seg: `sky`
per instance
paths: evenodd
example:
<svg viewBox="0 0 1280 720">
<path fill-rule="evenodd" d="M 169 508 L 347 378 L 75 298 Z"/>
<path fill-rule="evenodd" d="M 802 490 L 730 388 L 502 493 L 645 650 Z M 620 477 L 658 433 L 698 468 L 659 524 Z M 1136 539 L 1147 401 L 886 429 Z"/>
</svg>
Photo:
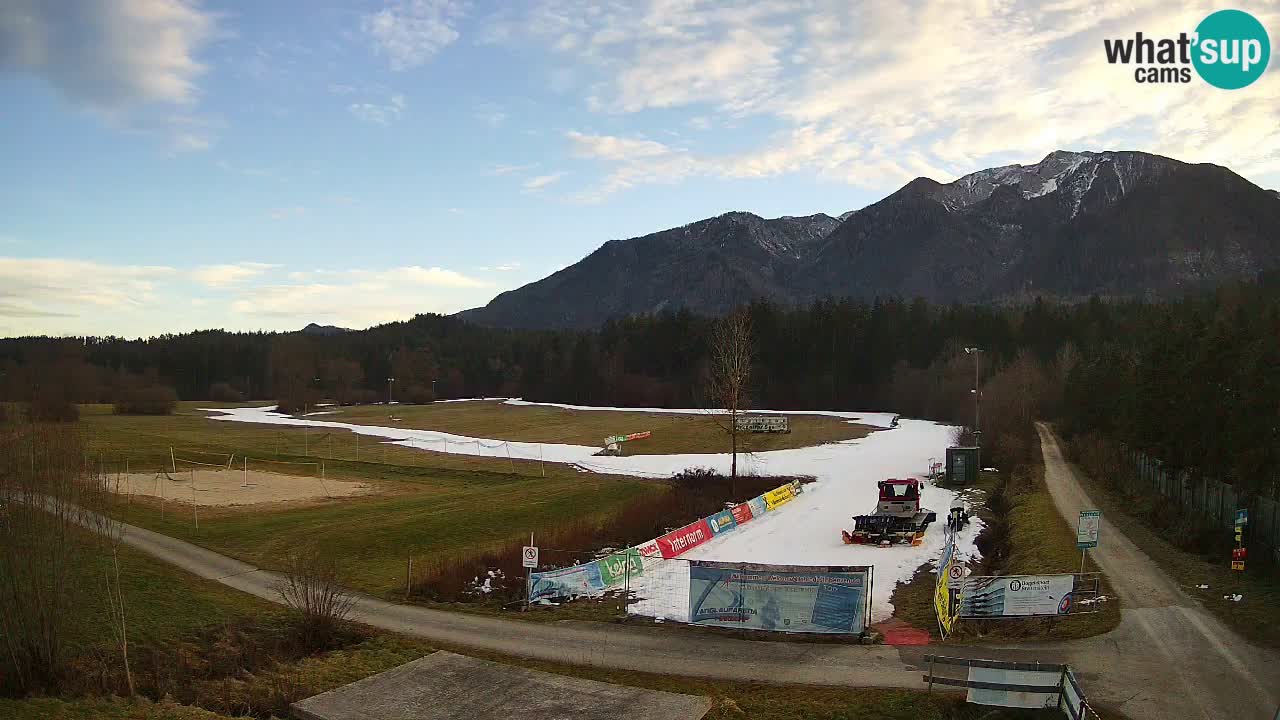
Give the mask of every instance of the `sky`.
<svg viewBox="0 0 1280 720">
<path fill-rule="evenodd" d="M 1263 187 L 1280 187 L 1280 69 L 1237 91 L 1204 84 L 1135 84 L 1132 68 L 1106 63 L 1103 38 L 1178 35 L 1221 6 L 1153 0 L 1101 2 L 765 0 L 749 3 L 684 0 L 411 0 L 230 2 L 167 0 L 6 0 L 0 4 L 0 336 L 33 334 L 146 336 L 206 328 L 288 330 L 313 322 L 360 328 L 425 312 L 455 313 L 572 264 L 610 239 L 638 236 L 738 209 L 766 216 L 844 213 L 874 203 L 918 175 L 945 182 L 987 166 L 1036 162 L 1052 150 L 1129 149 L 1224 165 Z M 1255 15 L 1276 39 L 1280 4 L 1233 4 Z"/>
</svg>

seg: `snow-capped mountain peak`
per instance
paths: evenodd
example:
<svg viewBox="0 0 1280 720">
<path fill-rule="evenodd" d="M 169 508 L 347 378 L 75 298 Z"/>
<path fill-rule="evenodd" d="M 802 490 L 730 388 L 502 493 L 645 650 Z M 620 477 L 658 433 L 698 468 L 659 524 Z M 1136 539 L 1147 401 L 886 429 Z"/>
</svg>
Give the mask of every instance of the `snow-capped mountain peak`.
<svg viewBox="0 0 1280 720">
<path fill-rule="evenodd" d="M 985 200 L 999 187 L 1008 186 L 1016 188 L 1026 200 L 1057 194 L 1071 205 L 1071 216 L 1079 212 L 1084 198 L 1101 175 L 1111 178 L 1116 182 L 1107 184 L 1107 202 L 1121 198 L 1140 182 L 1160 174 L 1176 161 L 1137 152 L 1077 152 L 1058 150 L 1048 154 L 1038 163 L 1031 165 L 1014 164 L 982 170 L 966 175 L 951 183 L 937 187 L 933 195 L 950 210 L 960 209 Z"/>
</svg>

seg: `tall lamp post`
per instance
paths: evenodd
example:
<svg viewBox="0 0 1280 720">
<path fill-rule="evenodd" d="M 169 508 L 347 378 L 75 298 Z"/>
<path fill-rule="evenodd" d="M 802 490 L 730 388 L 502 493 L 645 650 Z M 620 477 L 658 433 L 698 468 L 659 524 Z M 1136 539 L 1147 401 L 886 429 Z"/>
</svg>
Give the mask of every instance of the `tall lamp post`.
<svg viewBox="0 0 1280 720">
<path fill-rule="evenodd" d="M 388 405 L 392 404 L 392 385 L 396 379 L 393 377 L 387 377 L 388 389 Z"/>
<path fill-rule="evenodd" d="M 975 377 L 973 389 L 971 391 L 974 397 L 975 411 L 974 431 L 975 443 L 978 449 L 978 471 L 981 472 L 981 441 L 980 418 L 980 357 L 983 350 L 977 347 L 965 347 L 965 352 L 974 356 L 975 362 Z"/>
</svg>

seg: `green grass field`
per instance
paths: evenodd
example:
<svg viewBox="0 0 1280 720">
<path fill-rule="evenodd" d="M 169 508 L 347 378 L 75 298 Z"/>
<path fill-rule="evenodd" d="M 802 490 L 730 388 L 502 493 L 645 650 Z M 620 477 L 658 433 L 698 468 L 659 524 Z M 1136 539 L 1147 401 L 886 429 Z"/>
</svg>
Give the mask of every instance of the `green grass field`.
<svg viewBox="0 0 1280 720">
<path fill-rule="evenodd" d="M 506 405 L 499 401 L 473 401 L 422 405 L 370 405 L 339 408 L 335 414 L 324 415 L 323 419 L 357 424 L 443 431 L 463 435 L 501 440 L 603 446 L 605 436 L 651 431 L 652 437 L 623 444 L 625 454 L 663 454 L 728 452 L 730 441 L 724 429 L 709 415 L 646 413 L 600 410 L 581 411 L 551 407 Z M 797 448 L 863 437 L 873 429 L 832 417 L 796 415 L 789 418 L 790 434 L 744 433 L 739 435 L 740 450 L 751 452 Z"/>
<path fill-rule="evenodd" d="M 198 533 L 189 507 L 140 498 L 118 503 L 121 519 L 269 568 L 276 568 L 286 552 L 311 543 L 340 558 L 353 587 L 379 596 L 400 597 L 404 587 L 408 555 L 414 554 L 418 563 L 451 553 L 465 553 L 583 519 L 600 520 L 636 502 L 666 491 L 661 483 L 615 476 L 581 473 L 562 465 L 540 464 L 430 453 L 397 447 L 387 449 L 387 462 L 371 446 L 361 461 L 326 458 L 318 444 L 328 477 L 372 481 L 379 492 L 375 495 L 302 504 L 200 510 Z M 303 454 L 321 434 L 306 438 L 303 429 L 211 421 L 195 410 L 199 403 L 187 403 L 171 417 L 116 416 L 105 408 L 87 408 L 81 417 L 94 455 L 104 458 L 105 467 L 122 469 L 127 456 L 131 472 L 168 466 L 170 445 L 182 457 L 222 463 L 231 452 L 284 461 L 312 461 L 318 456 Z"/>
</svg>

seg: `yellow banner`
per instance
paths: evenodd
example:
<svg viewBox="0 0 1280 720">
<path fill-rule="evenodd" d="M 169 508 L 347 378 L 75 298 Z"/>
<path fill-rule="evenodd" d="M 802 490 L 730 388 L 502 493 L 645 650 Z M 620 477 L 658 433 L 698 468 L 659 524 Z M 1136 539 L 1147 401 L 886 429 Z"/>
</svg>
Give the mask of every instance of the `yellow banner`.
<svg viewBox="0 0 1280 720">
<path fill-rule="evenodd" d="M 768 510 L 772 511 L 781 505 L 790 501 L 795 497 L 794 488 L 789 484 L 774 489 L 765 493 L 764 497 Z"/>
<path fill-rule="evenodd" d="M 952 567 L 958 567 L 952 559 L 939 573 L 935 593 L 934 603 L 939 625 L 944 636 L 950 633 L 958 615 L 958 602 L 953 602 L 950 590 L 950 577 Z"/>
</svg>

